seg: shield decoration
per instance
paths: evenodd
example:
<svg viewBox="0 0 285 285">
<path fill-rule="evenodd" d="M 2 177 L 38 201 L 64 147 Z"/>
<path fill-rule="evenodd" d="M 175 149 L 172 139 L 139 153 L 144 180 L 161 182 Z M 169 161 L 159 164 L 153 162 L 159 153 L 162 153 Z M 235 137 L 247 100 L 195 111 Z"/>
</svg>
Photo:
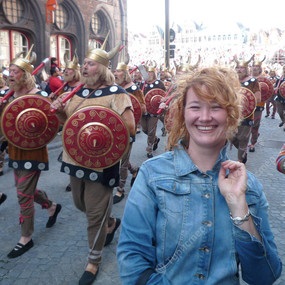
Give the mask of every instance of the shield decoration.
<svg viewBox="0 0 285 285">
<path fill-rule="evenodd" d="M 274 87 L 272 83 L 269 79 L 269 78 L 262 76 L 257 78 L 260 86 L 261 94 L 261 101 L 264 102 L 270 98 L 273 94 L 274 90 Z"/>
<path fill-rule="evenodd" d="M 245 119 L 251 116 L 253 113 L 256 107 L 256 100 L 255 96 L 253 92 L 247 88 L 243 87 L 241 87 L 239 92 L 242 96 L 242 115 L 244 119 Z"/>
<path fill-rule="evenodd" d="M 71 159 L 76 163 L 83 167 L 96 170 L 108 168 L 118 163 L 128 149 L 130 140 L 129 132 L 121 116 L 117 113 L 109 108 L 102 106 L 89 106 L 80 109 L 70 116 L 64 125 L 62 133 L 63 137 L 63 147 Z"/>
<path fill-rule="evenodd" d="M 134 111 L 135 124 L 137 125 L 138 124 L 140 120 L 142 115 L 142 111 L 140 102 L 139 101 L 133 94 L 129 93 L 131 101 L 132 101 L 132 103 Z"/>
<path fill-rule="evenodd" d="M 279 87 L 279 93 L 285 100 L 285 81 L 281 83 Z"/>
<path fill-rule="evenodd" d="M 145 98 L 147 112 L 154 115 L 157 115 L 157 112 L 162 99 L 166 96 L 166 92 L 163 90 L 158 88 L 154 88 L 152 89 L 146 93 Z"/>
<path fill-rule="evenodd" d="M 21 149 L 25 149 L 25 150 L 42 148 L 54 139 L 58 131 L 60 123 L 56 115 L 50 112 L 50 107 L 51 101 L 47 98 L 37 95 L 27 94 L 15 99 L 4 108 L 1 119 L 1 126 L 3 134 L 10 143 Z"/>
</svg>

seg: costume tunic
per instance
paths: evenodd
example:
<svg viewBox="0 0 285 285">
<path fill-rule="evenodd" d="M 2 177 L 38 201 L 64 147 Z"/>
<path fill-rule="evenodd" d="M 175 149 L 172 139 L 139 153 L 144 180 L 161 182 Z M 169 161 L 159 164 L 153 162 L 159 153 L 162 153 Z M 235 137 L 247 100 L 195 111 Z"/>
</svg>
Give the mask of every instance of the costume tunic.
<svg viewBox="0 0 285 285">
<path fill-rule="evenodd" d="M 85 107 L 96 106 L 98 105 L 107 107 L 115 111 L 121 116 L 127 108 L 131 108 L 133 111 L 131 100 L 129 94 L 121 87 L 116 85 L 112 85 L 107 87 L 95 90 L 93 89 L 83 88 L 77 92 L 77 93 L 70 101 L 67 105 L 65 112 L 68 118 L 69 117 L 78 110 Z M 114 187 L 118 185 L 119 177 L 119 163 L 118 163 L 111 167 L 105 169 L 101 171 L 96 171 L 92 169 L 85 168 L 81 166 L 70 158 L 65 149 L 64 149 L 62 158 L 63 162 L 61 167 L 61 171 L 72 176 L 82 179 L 86 179 L 95 182 L 99 182 L 105 185 L 110 187 Z"/>
</svg>

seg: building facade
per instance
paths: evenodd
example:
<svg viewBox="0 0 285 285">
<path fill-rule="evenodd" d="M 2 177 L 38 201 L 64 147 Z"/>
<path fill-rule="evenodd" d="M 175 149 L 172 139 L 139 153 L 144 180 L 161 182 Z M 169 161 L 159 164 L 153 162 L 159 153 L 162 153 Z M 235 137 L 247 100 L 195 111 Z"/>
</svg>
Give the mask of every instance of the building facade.
<svg viewBox="0 0 285 285">
<path fill-rule="evenodd" d="M 87 0 L 0 0 L 0 67 L 7 67 L 12 59 L 20 52 L 27 52 L 32 45 L 34 45 L 33 50 L 37 55 L 35 66 L 39 65 L 44 58 L 49 57 L 56 57 L 59 62 L 59 66 L 64 66 L 64 55 L 71 59 L 76 51 L 81 63 L 82 62 L 89 48 L 99 47 L 105 39 L 110 30 L 106 50 L 108 51 L 120 42 L 126 47 L 120 53 L 127 53 L 127 17 L 126 13 L 127 9 L 127 0 L 105 0 L 101 1 Z M 119 54 L 112 60 L 112 64 L 116 64 Z"/>
</svg>

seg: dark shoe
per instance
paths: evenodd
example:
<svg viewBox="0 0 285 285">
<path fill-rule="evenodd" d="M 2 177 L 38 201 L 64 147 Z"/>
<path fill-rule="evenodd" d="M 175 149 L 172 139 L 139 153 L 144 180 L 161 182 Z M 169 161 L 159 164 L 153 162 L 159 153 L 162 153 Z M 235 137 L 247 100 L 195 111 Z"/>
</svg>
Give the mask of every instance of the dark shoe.
<svg viewBox="0 0 285 285">
<path fill-rule="evenodd" d="M 124 194 L 123 192 L 121 196 L 115 195 L 113 197 L 113 204 L 116 204 L 123 200 L 125 195 Z"/>
<path fill-rule="evenodd" d="M 106 240 L 104 246 L 105 246 L 109 245 L 112 241 L 114 237 L 114 235 L 116 231 L 120 225 L 121 224 L 121 220 L 118 218 L 116 218 L 115 226 L 112 232 L 108 234 L 107 233 Z"/>
<path fill-rule="evenodd" d="M 2 194 L 0 200 L 0 205 L 7 199 L 7 195 L 3 193 Z"/>
<path fill-rule="evenodd" d="M 154 151 L 158 148 L 158 144 L 160 140 L 160 138 L 156 138 L 155 143 L 153 145 L 153 151 Z"/>
<path fill-rule="evenodd" d="M 282 127 L 284 123 L 282 121 L 279 125 L 279 127 Z"/>
<path fill-rule="evenodd" d="M 249 152 L 255 152 L 255 147 L 251 146 L 250 148 L 249 146 Z"/>
<path fill-rule="evenodd" d="M 273 115 L 272 114 L 271 119 L 275 119 L 275 116 Z"/>
<path fill-rule="evenodd" d="M 3 171 L 0 171 L 0 176 L 3 176 Z"/>
<path fill-rule="evenodd" d="M 247 160 L 247 154 L 245 154 L 245 156 L 242 161 L 242 163 L 246 164 Z"/>
<path fill-rule="evenodd" d="M 139 171 L 139 167 L 135 173 L 134 173 L 130 183 L 131 188 L 132 187 L 136 178 Z"/>
<path fill-rule="evenodd" d="M 56 209 L 53 215 L 54 216 L 50 216 L 46 225 L 46 228 L 51 228 L 56 222 L 57 216 L 61 210 L 62 206 L 59 204 L 57 204 L 56 207 Z"/>
<path fill-rule="evenodd" d="M 265 118 L 269 117 L 270 114 L 266 114 L 265 117 Z"/>
<path fill-rule="evenodd" d="M 71 190 L 71 185 L 70 184 L 66 187 L 65 191 L 67 192 L 70 192 Z"/>
<path fill-rule="evenodd" d="M 22 243 L 17 243 L 17 244 L 14 248 L 7 256 L 9 258 L 15 258 L 20 256 L 26 252 L 31 248 L 32 248 L 34 244 L 32 238 L 26 245 L 20 244 Z"/>
<path fill-rule="evenodd" d="M 150 158 L 154 157 L 153 156 L 153 154 L 151 153 L 147 153 L 147 157 Z"/>
<path fill-rule="evenodd" d="M 95 280 L 97 276 L 99 271 L 99 267 L 98 266 L 97 272 L 94 274 L 89 271 L 84 271 L 84 272 L 79 281 L 79 285 L 92 285 Z"/>
</svg>

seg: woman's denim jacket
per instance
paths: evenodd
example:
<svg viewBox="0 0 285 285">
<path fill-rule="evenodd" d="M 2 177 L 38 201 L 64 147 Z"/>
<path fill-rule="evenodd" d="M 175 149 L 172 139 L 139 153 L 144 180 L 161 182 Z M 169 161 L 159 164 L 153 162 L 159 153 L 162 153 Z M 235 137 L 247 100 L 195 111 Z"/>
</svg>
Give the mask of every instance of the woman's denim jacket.
<svg viewBox="0 0 285 285">
<path fill-rule="evenodd" d="M 153 284 L 193 285 L 200 284 L 213 285 L 233 285 L 240 284 L 240 271 L 244 281 L 250 284 L 263 285 L 272 284 L 281 274 L 282 266 L 268 221 L 268 203 L 259 181 L 248 171 L 246 199 L 258 231 L 263 239 L 261 243 L 253 236 L 233 225 L 225 199 L 221 194 L 218 187 L 218 175 L 221 162 L 227 160 L 225 145 L 212 171 L 200 172 L 183 147 L 179 144 L 175 149 L 153 158 L 143 163 L 129 195 L 124 214 L 117 252 L 120 275 L 123 284 L 127 285 L 138 284 Z"/>
</svg>

